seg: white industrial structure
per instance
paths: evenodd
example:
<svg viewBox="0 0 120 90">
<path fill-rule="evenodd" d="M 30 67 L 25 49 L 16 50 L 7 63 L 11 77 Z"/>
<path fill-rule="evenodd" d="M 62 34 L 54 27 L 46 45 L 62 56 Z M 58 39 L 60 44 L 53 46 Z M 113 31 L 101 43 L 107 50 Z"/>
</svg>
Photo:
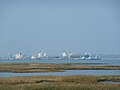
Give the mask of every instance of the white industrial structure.
<svg viewBox="0 0 120 90">
<path fill-rule="evenodd" d="M 43 59 L 47 57 L 46 53 L 42 51 L 40 51 L 37 56 L 37 59 Z"/>
<path fill-rule="evenodd" d="M 62 53 L 60 54 L 62 54 L 62 58 L 65 58 L 70 59 L 70 56 L 74 53 L 72 53 L 67 50 L 66 50 Z"/>
<path fill-rule="evenodd" d="M 33 55 L 32 54 L 31 59 L 36 59 L 36 57 L 37 56 Z"/>
<path fill-rule="evenodd" d="M 83 54 L 74 54 L 71 52 L 67 50 L 64 50 L 64 52 L 60 54 L 63 56 L 60 56 L 48 57 L 46 53 L 42 51 L 41 51 L 37 54 L 35 55 L 34 53 L 32 56 L 28 56 L 24 55 L 20 52 L 12 56 L 10 54 L 10 58 L 7 59 L 22 59 L 20 60 L 25 59 L 33 59 L 31 60 L 37 59 L 41 60 L 45 59 L 43 60 L 48 59 L 62 59 L 66 60 L 64 59 L 70 60 L 68 59 L 75 60 L 100 60 L 101 58 L 97 55 L 91 55 L 87 53 Z"/>
<path fill-rule="evenodd" d="M 19 54 L 15 54 L 15 59 L 22 59 L 23 57 L 22 53 L 17 53 Z"/>
</svg>

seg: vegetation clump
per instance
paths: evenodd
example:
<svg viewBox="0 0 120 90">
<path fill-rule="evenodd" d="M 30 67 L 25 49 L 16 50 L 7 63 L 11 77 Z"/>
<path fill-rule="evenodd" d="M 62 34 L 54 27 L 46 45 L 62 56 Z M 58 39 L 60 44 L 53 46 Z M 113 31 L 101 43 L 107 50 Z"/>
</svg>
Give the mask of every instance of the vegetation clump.
<svg viewBox="0 0 120 90">
<path fill-rule="evenodd" d="M 0 78 L 0 90 L 119 90 L 120 86 L 120 84 L 107 84 L 99 83 L 99 81 L 104 80 L 108 80 L 120 82 L 120 76 L 35 76 L 33 77 L 22 77 L 6 78 Z"/>
</svg>

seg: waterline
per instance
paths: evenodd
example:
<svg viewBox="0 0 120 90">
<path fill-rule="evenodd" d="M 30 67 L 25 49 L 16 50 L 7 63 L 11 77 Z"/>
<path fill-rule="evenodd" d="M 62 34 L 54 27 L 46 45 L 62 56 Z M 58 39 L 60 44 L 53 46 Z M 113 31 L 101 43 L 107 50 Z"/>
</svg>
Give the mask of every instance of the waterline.
<svg viewBox="0 0 120 90">
<path fill-rule="evenodd" d="M 65 72 L 49 72 L 35 73 L 19 73 L 5 72 L 0 72 L 0 77 L 11 77 L 26 76 L 67 76 L 82 75 L 120 75 L 120 70 L 65 70 Z"/>
</svg>

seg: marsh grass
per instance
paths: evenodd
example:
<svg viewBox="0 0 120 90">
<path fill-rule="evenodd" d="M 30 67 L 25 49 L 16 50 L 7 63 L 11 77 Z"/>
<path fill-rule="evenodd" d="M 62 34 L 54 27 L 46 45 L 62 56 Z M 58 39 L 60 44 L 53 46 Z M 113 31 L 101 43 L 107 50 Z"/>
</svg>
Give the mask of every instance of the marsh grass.
<svg viewBox="0 0 120 90">
<path fill-rule="evenodd" d="M 29 63 L 31 64 L 25 63 L 26 64 L 20 63 L 11 63 L 7 64 L 3 63 L 5 64 L 0 64 L 0 72 L 13 72 L 18 73 L 16 72 L 20 73 L 19 72 L 23 73 L 28 72 L 63 72 L 65 70 L 120 70 L 120 66 L 75 66 L 71 64 L 73 63 L 69 64 L 43 64 Z"/>
<path fill-rule="evenodd" d="M 0 90 L 119 90 L 120 86 L 120 84 L 119 85 L 113 84 L 102 84 L 98 82 L 101 80 L 105 80 L 118 81 L 120 82 L 120 76 L 36 76 L 34 77 L 22 77 L 6 78 L 0 78 Z"/>
<path fill-rule="evenodd" d="M 35 76 L 31 77 L 23 77 L 5 78 L 0 78 L 0 90 L 119 90 L 120 86 L 120 84 L 103 84 L 98 82 L 103 81 L 113 81 L 120 82 L 120 76 Z M 66 70 L 93 70 L 91 69 L 96 70 L 102 69 L 109 70 L 120 70 L 120 66 L 75 66 L 71 64 L 38 64 L 34 63 L 30 64 L 26 63 L 26 64 L 15 63 L 7 64 L 3 63 L 5 64 L 0 64 L 0 72 L 35 72 L 58 72 Z"/>
</svg>

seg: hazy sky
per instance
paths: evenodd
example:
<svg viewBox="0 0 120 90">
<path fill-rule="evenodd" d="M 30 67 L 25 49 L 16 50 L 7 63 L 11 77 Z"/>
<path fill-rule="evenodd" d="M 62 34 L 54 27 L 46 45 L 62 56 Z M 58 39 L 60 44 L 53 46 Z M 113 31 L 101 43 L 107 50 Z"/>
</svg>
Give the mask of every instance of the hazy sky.
<svg viewBox="0 0 120 90">
<path fill-rule="evenodd" d="M 120 0 L 0 0 L 0 56 L 4 55 L 8 55 L 10 53 L 16 53 L 20 51 L 21 52 L 25 54 L 26 53 L 28 54 L 37 53 L 41 50 L 47 51 L 48 55 L 54 55 L 52 54 L 58 55 L 66 49 L 76 53 L 85 53 L 83 52 L 106 54 L 120 54 Z"/>
</svg>

